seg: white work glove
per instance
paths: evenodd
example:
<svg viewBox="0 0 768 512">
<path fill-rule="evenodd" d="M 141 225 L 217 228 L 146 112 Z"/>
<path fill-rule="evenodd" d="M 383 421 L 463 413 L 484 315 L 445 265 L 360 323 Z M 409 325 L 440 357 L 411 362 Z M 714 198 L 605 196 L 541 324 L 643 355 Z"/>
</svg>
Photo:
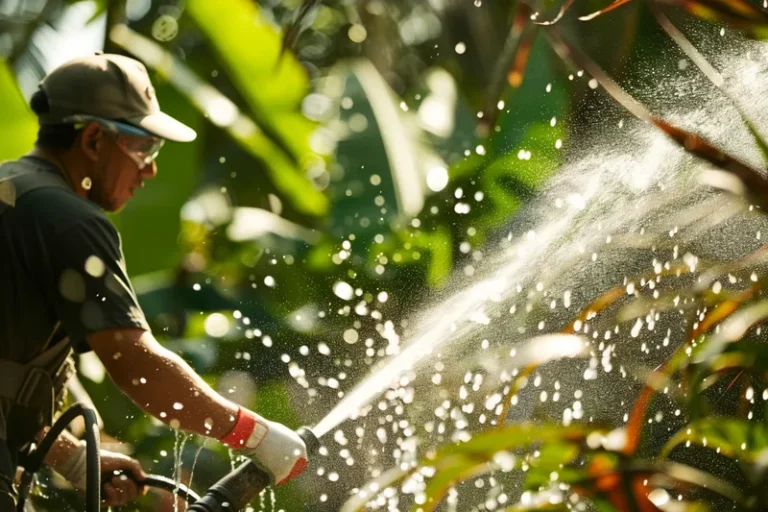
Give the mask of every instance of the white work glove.
<svg viewBox="0 0 768 512">
<path fill-rule="evenodd" d="M 138 498 L 146 489 L 138 483 L 143 481 L 146 477 L 139 462 L 125 455 L 104 450 L 100 450 L 100 464 L 102 477 L 110 477 L 103 483 L 102 503 L 106 506 L 118 506 L 126 504 Z M 86 470 L 87 466 L 86 443 L 82 440 L 74 452 L 64 461 L 58 464 L 55 469 L 76 488 L 81 491 L 85 490 L 87 486 Z M 118 477 L 114 472 L 123 472 Z"/>
<path fill-rule="evenodd" d="M 57 465 L 55 470 L 78 489 L 84 490 L 87 484 L 86 473 L 87 464 L 86 451 L 86 443 L 82 440 L 73 453 L 68 458 Z"/>
<path fill-rule="evenodd" d="M 308 458 L 305 444 L 298 434 L 282 424 L 270 421 L 249 410 L 241 408 L 234 429 L 220 440 L 250 459 L 269 474 L 273 485 L 281 485 L 302 473 L 307 466 Z"/>
</svg>

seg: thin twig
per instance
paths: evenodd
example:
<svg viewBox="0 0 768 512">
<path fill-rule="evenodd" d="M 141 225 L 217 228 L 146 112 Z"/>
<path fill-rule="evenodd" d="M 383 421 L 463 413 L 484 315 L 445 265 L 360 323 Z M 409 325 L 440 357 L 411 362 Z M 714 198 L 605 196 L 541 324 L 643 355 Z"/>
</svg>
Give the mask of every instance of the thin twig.
<svg viewBox="0 0 768 512">
<path fill-rule="evenodd" d="M 522 76 L 527 58 L 527 53 L 523 61 L 518 61 L 517 56 L 525 48 L 524 41 L 532 39 L 535 33 L 535 29 L 529 21 L 532 10 L 525 2 L 519 1 L 513 17 L 513 22 L 501 53 L 495 64 L 491 77 L 489 91 L 480 124 L 481 131 L 488 132 L 494 126 L 498 112 L 497 104 L 508 82 L 514 87 L 519 86 L 522 81 Z M 519 79 L 513 83 L 509 80 L 510 69 L 519 74 Z"/>
</svg>

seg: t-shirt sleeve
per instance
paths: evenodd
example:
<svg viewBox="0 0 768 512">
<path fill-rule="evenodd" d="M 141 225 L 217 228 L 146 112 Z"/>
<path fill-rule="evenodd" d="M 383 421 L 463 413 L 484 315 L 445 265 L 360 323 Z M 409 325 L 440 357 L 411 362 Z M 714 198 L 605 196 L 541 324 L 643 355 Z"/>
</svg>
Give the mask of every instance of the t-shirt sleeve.
<svg viewBox="0 0 768 512">
<path fill-rule="evenodd" d="M 81 352 L 90 351 L 86 338 L 93 334 L 105 330 L 123 328 L 139 328 L 150 330 L 127 273 L 119 235 L 116 229 L 106 218 L 93 217 L 84 220 L 60 234 L 53 242 L 49 256 L 52 262 L 51 299 L 63 328 L 70 338 L 76 351 Z"/>
</svg>

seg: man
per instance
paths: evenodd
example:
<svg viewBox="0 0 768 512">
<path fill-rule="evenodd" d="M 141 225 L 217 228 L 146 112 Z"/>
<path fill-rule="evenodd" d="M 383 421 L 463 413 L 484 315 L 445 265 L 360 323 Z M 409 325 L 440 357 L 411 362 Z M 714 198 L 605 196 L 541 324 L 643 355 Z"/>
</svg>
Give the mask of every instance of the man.
<svg viewBox="0 0 768 512">
<path fill-rule="evenodd" d="M 295 432 L 280 424 L 271 422 L 217 394 L 180 358 L 162 347 L 153 337 L 126 272 L 119 234 L 102 212 L 119 210 L 158 171 L 154 160 L 165 140 L 185 142 L 195 139 L 195 131 L 161 112 L 145 67 L 131 58 L 100 54 L 68 62 L 45 76 L 30 103 L 40 122 L 37 144 L 25 157 L 0 165 L 0 390 L 0 510 L 10 510 L 15 496 L 13 482 L 19 457 L 39 431 L 50 424 L 54 398 L 59 396 L 69 375 L 68 354 L 94 350 L 113 380 L 140 408 L 173 427 L 223 441 L 270 473 L 274 484 L 281 484 L 301 473 L 306 466 L 306 448 Z M 102 452 L 102 473 L 120 470 L 133 474 L 134 479 L 113 477 L 104 487 L 105 504 L 120 505 L 136 497 L 142 489 L 135 483 L 145 476 L 139 464 L 128 457 Z M 59 439 L 45 461 L 79 487 L 84 486 L 86 449 L 69 434 Z"/>
</svg>

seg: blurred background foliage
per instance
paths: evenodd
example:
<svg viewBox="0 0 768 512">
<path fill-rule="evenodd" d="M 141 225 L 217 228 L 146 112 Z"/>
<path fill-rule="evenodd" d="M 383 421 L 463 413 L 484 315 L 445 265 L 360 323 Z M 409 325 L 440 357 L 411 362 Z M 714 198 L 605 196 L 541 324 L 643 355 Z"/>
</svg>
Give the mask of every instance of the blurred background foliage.
<svg viewBox="0 0 768 512">
<path fill-rule="evenodd" d="M 159 177 L 113 219 L 122 234 L 125 253 L 141 302 L 159 340 L 185 357 L 215 388 L 270 418 L 295 426 L 314 423 L 342 396 L 338 380 L 358 380 L 373 363 L 396 351 L 409 315 L 422 304 L 440 299 L 452 274 L 470 275 L 499 237 L 508 236 L 513 215 L 559 167 L 571 137 L 605 129 L 593 114 L 602 107 L 590 78 L 557 58 L 541 31 L 555 29 L 533 25 L 520 3 L 483 0 L 337 0 L 304 3 L 312 8 L 290 37 L 288 51 L 281 52 L 283 33 L 300 11 L 300 0 L 0 0 L 0 159 L 16 158 L 32 147 L 37 125 L 26 104 L 44 73 L 72 57 L 101 49 L 135 56 L 149 67 L 163 109 L 198 130 L 195 144 L 168 144 L 159 158 Z M 101 411 L 107 440 L 118 439 L 153 472 L 179 475 L 202 490 L 230 468 L 228 455 L 212 443 L 182 439 L 141 413 L 114 388 L 94 356 L 80 358 L 81 384 Z M 557 27 L 632 91 L 641 91 L 649 78 L 637 72 L 671 45 L 643 2 L 635 2 L 586 24 L 567 13 Z M 277 510 L 337 510 L 345 492 L 327 492 L 322 502 L 317 491 L 294 483 L 276 491 Z M 705 6 L 716 31 L 725 2 L 669 2 L 668 15 L 678 19 Z M 42 506 L 59 511 L 63 499 L 76 504 L 77 496 L 49 489 L 38 498 Z M 541 20 L 555 18 L 560 4 L 547 0 L 532 4 Z M 140 510 L 171 510 L 170 497 L 152 494 Z M 577 7 L 580 15 L 605 7 L 605 2 L 587 0 Z M 174 467 L 174 450 L 182 455 L 183 468 Z M 317 374 L 336 377 L 310 379 L 305 366 Z"/>
</svg>

